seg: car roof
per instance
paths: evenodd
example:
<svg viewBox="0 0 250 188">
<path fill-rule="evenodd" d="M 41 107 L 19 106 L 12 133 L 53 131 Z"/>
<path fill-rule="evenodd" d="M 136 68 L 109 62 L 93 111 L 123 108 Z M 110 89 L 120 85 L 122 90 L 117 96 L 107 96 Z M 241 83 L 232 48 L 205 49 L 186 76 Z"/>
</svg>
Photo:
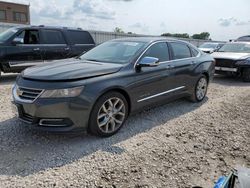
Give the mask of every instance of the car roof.
<svg viewBox="0 0 250 188">
<path fill-rule="evenodd" d="M 18 26 L 14 28 L 21 29 L 39 29 L 43 28 L 48 29 L 53 29 L 68 30 L 75 30 L 84 31 L 80 28 L 65 27 L 53 26 L 43 26 L 45 25 L 34 26 L 30 25 L 32 26 Z"/>
<path fill-rule="evenodd" d="M 150 43 L 159 41 L 174 42 L 179 41 L 177 42 L 182 42 L 186 43 L 188 42 L 172 38 L 164 37 L 129 37 L 125 38 L 114 39 L 111 41 L 118 41 L 125 42 L 123 41 L 137 42 L 141 42 Z"/>
</svg>

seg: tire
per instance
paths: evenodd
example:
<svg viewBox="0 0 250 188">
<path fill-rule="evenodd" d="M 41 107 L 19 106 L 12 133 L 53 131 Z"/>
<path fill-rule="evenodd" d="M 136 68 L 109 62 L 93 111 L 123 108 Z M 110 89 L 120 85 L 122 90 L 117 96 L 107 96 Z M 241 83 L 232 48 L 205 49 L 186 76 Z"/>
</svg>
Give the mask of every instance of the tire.
<svg viewBox="0 0 250 188">
<path fill-rule="evenodd" d="M 243 70 L 242 77 L 243 81 L 248 82 L 250 82 L 250 68 L 244 68 Z"/>
<path fill-rule="evenodd" d="M 97 136 L 104 137 L 108 137 L 113 135 L 120 130 L 128 116 L 128 103 L 126 99 L 121 93 L 117 92 L 109 92 L 100 97 L 96 102 L 94 106 L 90 115 L 89 123 L 89 127 L 88 128 L 89 132 Z"/>
<path fill-rule="evenodd" d="M 202 75 L 198 80 L 193 91 L 193 93 L 191 97 L 190 98 L 191 101 L 194 102 L 199 102 L 203 101 L 206 96 L 208 87 L 208 80 L 206 76 L 204 75 Z"/>
</svg>

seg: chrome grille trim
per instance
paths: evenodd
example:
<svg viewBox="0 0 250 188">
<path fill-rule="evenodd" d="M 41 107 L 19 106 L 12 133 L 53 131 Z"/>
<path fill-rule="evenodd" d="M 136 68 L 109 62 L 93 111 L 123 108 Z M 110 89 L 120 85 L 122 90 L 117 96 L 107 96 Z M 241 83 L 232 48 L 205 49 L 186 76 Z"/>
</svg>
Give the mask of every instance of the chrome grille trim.
<svg viewBox="0 0 250 188">
<path fill-rule="evenodd" d="M 16 100 L 27 103 L 33 103 L 36 99 L 40 97 L 40 95 L 45 91 L 42 89 L 33 88 L 21 87 L 17 85 L 15 85 L 12 92 L 13 92 L 13 95 Z"/>
</svg>

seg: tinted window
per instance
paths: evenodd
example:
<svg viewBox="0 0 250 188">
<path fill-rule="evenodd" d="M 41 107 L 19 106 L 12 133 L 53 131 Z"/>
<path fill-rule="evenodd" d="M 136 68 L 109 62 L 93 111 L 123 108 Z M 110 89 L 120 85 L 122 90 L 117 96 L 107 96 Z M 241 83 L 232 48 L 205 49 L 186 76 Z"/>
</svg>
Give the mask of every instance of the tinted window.
<svg viewBox="0 0 250 188">
<path fill-rule="evenodd" d="M 186 44 L 178 43 L 171 43 L 171 45 L 173 52 L 173 59 L 180 59 L 187 58 L 191 57 L 190 51 L 188 46 Z"/>
<path fill-rule="evenodd" d="M 39 34 L 38 30 L 25 30 L 23 31 L 16 36 L 14 40 L 17 41 L 18 41 L 24 44 L 38 44 L 39 42 Z"/>
<path fill-rule="evenodd" d="M 197 50 L 192 47 L 190 47 L 191 52 L 193 57 L 196 57 L 199 53 Z"/>
<path fill-rule="evenodd" d="M 67 32 L 68 38 L 69 38 L 72 44 L 94 44 L 94 42 L 91 36 L 88 32 L 84 31 L 76 31 L 70 30 L 68 31 Z"/>
<path fill-rule="evenodd" d="M 163 43 L 157 43 L 151 46 L 146 52 L 143 56 L 144 57 L 153 57 L 158 58 L 160 62 L 168 61 L 169 59 L 169 54 L 168 47 L 166 43 L 162 42 Z"/>
<path fill-rule="evenodd" d="M 43 34 L 44 44 L 66 44 L 65 40 L 61 31 L 55 30 L 43 30 Z"/>
</svg>

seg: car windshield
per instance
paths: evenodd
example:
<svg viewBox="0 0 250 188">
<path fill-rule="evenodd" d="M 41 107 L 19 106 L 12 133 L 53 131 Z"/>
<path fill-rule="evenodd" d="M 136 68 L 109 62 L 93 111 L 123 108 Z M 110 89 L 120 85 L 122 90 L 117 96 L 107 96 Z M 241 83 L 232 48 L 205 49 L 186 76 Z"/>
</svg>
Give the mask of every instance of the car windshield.
<svg viewBox="0 0 250 188">
<path fill-rule="evenodd" d="M 12 35 L 13 37 L 13 33 L 14 35 L 18 30 L 15 28 L 11 28 L 1 33 L 0 34 L 0 42 L 2 43 L 9 39 Z"/>
<path fill-rule="evenodd" d="M 142 42 L 121 41 L 120 41 L 109 41 L 111 42 L 106 42 L 96 47 L 82 55 L 80 58 L 85 60 L 102 62 L 113 63 L 124 64 L 129 62 L 143 47 L 146 43 Z"/>
<path fill-rule="evenodd" d="M 216 43 L 206 43 L 202 44 L 199 48 L 213 48 L 213 49 L 217 47 L 219 45 Z"/>
<path fill-rule="evenodd" d="M 219 49 L 218 51 L 221 52 L 227 52 L 242 53 L 250 53 L 250 42 L 249 44 L 245 43 L 229 43 L 227 44 L 226 44 Z"/>
</svg>

